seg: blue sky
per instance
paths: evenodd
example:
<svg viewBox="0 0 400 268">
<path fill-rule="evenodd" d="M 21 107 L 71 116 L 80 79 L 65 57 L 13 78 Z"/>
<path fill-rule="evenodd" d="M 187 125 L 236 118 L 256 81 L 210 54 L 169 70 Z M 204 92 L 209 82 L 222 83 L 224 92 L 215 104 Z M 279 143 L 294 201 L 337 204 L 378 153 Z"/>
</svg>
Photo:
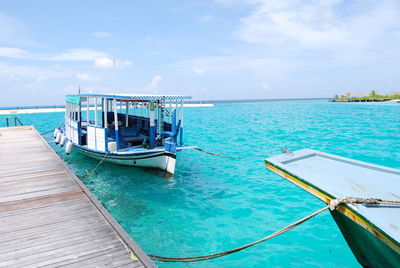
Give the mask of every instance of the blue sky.
<svg viewBox="0 0 400 268">
<path fill-rule="evenodd" d="M 270 0 L 160 1 L 13 1 L 2 1 L 0 12 L 0 106 L 56 104 L 62 104 L 65 95 L 77 92 L 78 85 L 85 92 L 113 92 L 113 77 L 115 72 L 116 91 L 127 93 L 178 94 L 192 95 L 194 99 L 230 99 L 330 97 L 337 93 L 356 92 L 367 92 L 374 89 L 382 93 L 400 91 L 400 0 L 324 0 L 286 0 L 274 1 Z M 116 66 L 114 73 L 113 60 Z"/>
</svg>

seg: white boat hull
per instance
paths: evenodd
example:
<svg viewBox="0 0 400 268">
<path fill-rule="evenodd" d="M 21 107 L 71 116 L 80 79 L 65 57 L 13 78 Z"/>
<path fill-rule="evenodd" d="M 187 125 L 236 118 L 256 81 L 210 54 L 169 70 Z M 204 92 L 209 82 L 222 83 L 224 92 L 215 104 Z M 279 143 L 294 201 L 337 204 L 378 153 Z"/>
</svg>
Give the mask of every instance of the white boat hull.
<svg viewBox="0 0 400 268">
<path fill-rule="evenodd" d="M 101 153 L 94 152 L 81 147 L 75 146 L 76 149 L 82 153 L 90 157 L 100 160 L 104 159 L 104 161 L 111 163 L 120 165 L 142 167 L 155 168 L 166 171 L 171 174 L 174 174 L 176 162 L 176 155 L 161 150 L 157 152 L 153 153 L 137 154 L 138 155 L 130 154 L 119 154 L 113 153 L 109 154 Z"/>
</svg>

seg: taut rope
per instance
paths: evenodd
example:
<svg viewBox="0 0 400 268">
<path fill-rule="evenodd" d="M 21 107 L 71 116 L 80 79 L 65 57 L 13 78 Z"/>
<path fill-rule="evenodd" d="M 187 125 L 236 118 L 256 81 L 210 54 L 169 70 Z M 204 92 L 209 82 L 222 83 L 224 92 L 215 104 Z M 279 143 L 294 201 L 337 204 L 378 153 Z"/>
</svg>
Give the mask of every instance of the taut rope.
<svg viewBox="0 0 400 268">
<path fill-rule="evenodd" d="M 229 250 L 223 251 L 216 253 L 205 255 L 196 256 L 190 257 L 166 257 L 154 255 L 149 255 L 152 259 L 156 261 L 167 262 L 194 262 L 207 260 L 222 257 L 245 249 L 265 241 L 271 239 L 292 229 L 296 227 L 328 209 L 335 210 L 339 205 L 344 204 L 355 204 L 378 205 L 389 205 L 400 206 L 400 201 L 389 200 L 385 200 L 373 198 L 357 198 L 350 197 L 346 198 L 339 198 L 331 200 L 330 204 L 297 221 L 267 236 L 251 243 Z"/>
<path fill-rule="evenodd" d="M 87 174 L 83 175 L 82 178 L 88 178 L 94 174 L 97 170 L 101 164 L 102 164 L 109 154 L 110 152 L 108 151 L 97 165 L 91 172 L 87 172 L 86 170 Z"/>
<path fill-rule="evenodd" d="M 194 148 L 194 149 L 205 153 L 208 154 L 222 157 L 227 158 L 238 160 L 242 159 L 240 158 L 233 157 L 231 156 L 227 156 L 220 154 L 215 153 L 207 151 L 197 147 Z"/>
</svg>

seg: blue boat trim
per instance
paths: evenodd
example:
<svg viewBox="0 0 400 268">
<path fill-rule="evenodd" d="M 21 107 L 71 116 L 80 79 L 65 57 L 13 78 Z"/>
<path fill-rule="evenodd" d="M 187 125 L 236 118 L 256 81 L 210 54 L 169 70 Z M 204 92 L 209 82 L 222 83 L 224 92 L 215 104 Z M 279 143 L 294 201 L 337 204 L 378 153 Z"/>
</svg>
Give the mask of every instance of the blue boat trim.
<svg viewBox="0 0 400 268">
<path fill-rule="evenodd" d="M 146 159 L 155 157 L 164 156 L 173 157 L 171 158 L 176 159 L 176 154 L 173 154 L 165 151 L 154 153 L 148 152 L 150 153 L 138 154 L 128 154 L 124 155 L 111 153 L 106 153 L 98 151 L 89 150 L 81 146 L 77 147 L 79 146 L 74 145 L 78 150 L 86 152 L 92 154 L 96 155 L 99 157 L 105 157 L 107 154 L 107 158 L 111 159 L 122 160 L 128 160 L 126 159 L 137 160 Z"/>
</svg>

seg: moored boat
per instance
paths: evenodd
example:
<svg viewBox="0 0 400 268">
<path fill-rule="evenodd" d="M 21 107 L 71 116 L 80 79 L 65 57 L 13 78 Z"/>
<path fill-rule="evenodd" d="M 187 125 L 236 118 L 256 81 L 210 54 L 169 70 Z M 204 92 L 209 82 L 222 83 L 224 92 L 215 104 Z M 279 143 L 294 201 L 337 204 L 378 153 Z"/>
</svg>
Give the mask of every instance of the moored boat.
<svg viewBox="0 0 400 268">
<path fill-rule="evenodd" d="M 55 143 L 65 145 L 65 149 L 68 155 L 73 148 L 90 157 L 121 165 L 156 168 L 166 171 L 171 174 L 175 173 L 176 157 L 176 151 L 194 147 L 185 146 L 183 142 L 183 107 L 184 101 L 191 98 L 190 96 L 172 95 L 113 94 L 82 94 L 66 96 L 65 124 L 54 131 Z"/>
<path fill-rule="evenodd" d="M 282 154 L 265 159 L 265 164 L 267 168 L 327 203 L 340 198 L 353 197 L 367 199 L 400 201 L 400 170 L 376 165 L 308 149 L 291 152 L 287 150 Z M 400 205 L 394 205 L 341 204 L 335 209 L 331 213 L 353 253 L 361 265 L 365 267 L 400 267 Z"/>
</svg>

